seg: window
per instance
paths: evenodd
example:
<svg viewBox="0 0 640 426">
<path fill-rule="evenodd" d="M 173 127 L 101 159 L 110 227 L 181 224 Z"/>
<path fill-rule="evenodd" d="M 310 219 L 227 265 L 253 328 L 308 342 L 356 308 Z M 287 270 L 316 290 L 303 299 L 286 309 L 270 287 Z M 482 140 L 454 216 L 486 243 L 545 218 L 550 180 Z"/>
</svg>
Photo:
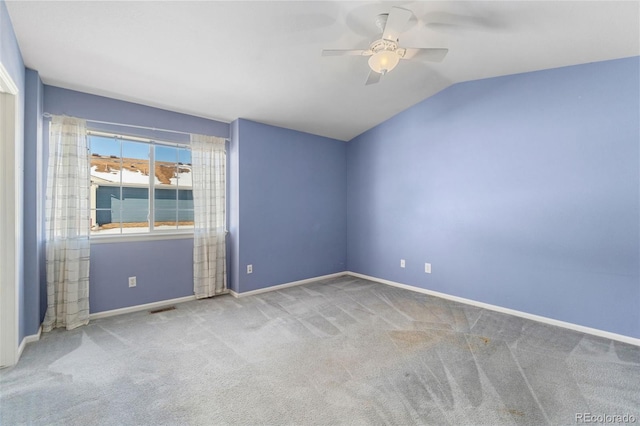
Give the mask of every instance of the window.
<svg viewBox="0 0 640 426">
<path fill-rule="evenodd" d="M 188 146 L 178 145 L 121 136 L 90 132 L 88 136 L 91 159 L 91 235 L 102 235 L 179 232 L 192 230 L 194 217 L 191 172 L 191 152 Z"/>
</svg>

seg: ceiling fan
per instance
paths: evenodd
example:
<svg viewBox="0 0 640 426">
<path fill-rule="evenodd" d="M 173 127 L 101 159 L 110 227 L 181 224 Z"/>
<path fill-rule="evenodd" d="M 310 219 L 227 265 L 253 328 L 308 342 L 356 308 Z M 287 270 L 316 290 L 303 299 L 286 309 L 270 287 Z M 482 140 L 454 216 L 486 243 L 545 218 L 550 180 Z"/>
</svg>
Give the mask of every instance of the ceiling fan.
<svg viewBox="0 0 640 426">
<path fill-rule="evenodd" d="M 396 67 L 401 59 L 415 59 L 436 62 L 442 61 L 449 50 L 445 48 L 404 48 L 399 46 L 399 36 L 405 30 L 408 23 L 413 14 L 410 10 L 393 6 L 388 14 L 381 14 L 376 17 L 376 24 L 382 32 L 381 38 L 372 42 L 367 49 L 326 49 L 322 50 L 322 56 L 369 56 L 368 63 L 371 69 L 365 84 L 368 85 L 378 83 L 381 77 Z"/>
</svg>

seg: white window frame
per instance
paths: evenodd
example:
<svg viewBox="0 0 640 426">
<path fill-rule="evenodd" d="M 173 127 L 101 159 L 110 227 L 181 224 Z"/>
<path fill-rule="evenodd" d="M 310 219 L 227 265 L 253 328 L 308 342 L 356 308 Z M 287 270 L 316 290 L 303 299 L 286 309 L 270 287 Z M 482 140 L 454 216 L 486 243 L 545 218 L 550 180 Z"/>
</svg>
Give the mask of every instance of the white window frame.
<svg viewBox="0 0 640 426">
<path fill-rule="evenodd" d="M 154 230 L 155 204 L 155 184 L 153 184 L 150 175 L 148 188 L 149 194 L 149 205 L 148 216 L 149 230 L 145 232 L 135 233 L 108 234 L 102 235 L 89 233 L 91 244 L 97 244 L 161 240 L 184 239 L 192 239 L 194 234 L 193 229 Z M 95 136 L 135 142 L 145 143 L 151 146 L 167 146 L 192 150 L 190 144 L 171 142 L 155 139 L 144 138 L 137 136 L 132 136 L 122 133 L 113 133 L 96 130 L 88 129 L 87 136 Z M 155 166 L 155 149 L 150 149 L 149 154 L 150 170 L 156 170 L 150 166 Z M 118 185 L 113 185 L 122 188 L 122 182 Z"/>
<path fill-rule="evenodd" d="M 23 248 L 24 242 L 23 231 L 23 161 L 24 153 L 23 144 L 19 137 L 19 118 L 18 88 L 8 72 L 0 61 L 0 161 L 2 181 L 0 188 L 0 198 L 2 205 L 0 216 L 0 283 L 0 368 L 8 367 L 16 364 L 27 340 L 26 337 L 19 345 L 19 285 L 23 275 Z"/>
</svg>

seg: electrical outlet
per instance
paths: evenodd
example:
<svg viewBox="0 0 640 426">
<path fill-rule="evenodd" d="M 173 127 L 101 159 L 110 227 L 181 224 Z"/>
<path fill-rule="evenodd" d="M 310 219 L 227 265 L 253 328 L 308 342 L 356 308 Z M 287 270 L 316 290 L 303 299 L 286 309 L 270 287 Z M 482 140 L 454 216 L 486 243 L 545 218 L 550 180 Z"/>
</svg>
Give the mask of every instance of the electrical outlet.
<svg viewBox="0 0 640 426">
<path fill-rule="evenodd" d="M 252 264 L 248 264 L 250 265 L 247 265 L 247 274 L 252 274 L 253 271 Z"/>
<path fill-rule="evenodd" d="M 136 287 L 137 283 L 136 276 L 133 276 L 128 278 L 128 283 L 129 287 Z"/>
<path fill-rule="evenodd" d="M 425 273 L 426 273 L 430 274 L 431 272 L 431 264 L 429 263 L 425 263 Z"/>
<path fill-rule="evenodd" d="M 405 261 L 406 260 L 402 259 L 400 261 L 400 266 L 401 268 L 405 268 Z"/>
</svg>

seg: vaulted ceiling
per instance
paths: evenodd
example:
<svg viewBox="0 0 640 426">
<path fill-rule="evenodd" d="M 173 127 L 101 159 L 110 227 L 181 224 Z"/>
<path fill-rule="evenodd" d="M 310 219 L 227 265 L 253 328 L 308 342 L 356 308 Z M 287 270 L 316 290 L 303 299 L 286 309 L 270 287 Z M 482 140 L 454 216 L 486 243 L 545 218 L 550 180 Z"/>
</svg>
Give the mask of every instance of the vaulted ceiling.
<svg viewBox="0 0 640 426">
<path fill-rule="evenodd" d="M 6 1 L 26 66 L 39 71 L 43 83 L 228 122 L 239 117 L 343 140 L 350 139 L 403 110 L 457 82 L 640 55 L 640 3 L 636 1 L 433 1 L 411 2 L 272 1 L 144 1 L 140 2 L 88 1 Z M 395 5 L 414 12 L 406 31 L 399 38 L 404 47 L 446 47 L 450 51 L 442 63 L 403 61 L 376 85 L 364 86 L 369 70 L 366 57 L 321 57 L 322 49 L 365 48 L 381 34 L 374 23 L 377 14 L 386 13 Z"/>
</svg>

